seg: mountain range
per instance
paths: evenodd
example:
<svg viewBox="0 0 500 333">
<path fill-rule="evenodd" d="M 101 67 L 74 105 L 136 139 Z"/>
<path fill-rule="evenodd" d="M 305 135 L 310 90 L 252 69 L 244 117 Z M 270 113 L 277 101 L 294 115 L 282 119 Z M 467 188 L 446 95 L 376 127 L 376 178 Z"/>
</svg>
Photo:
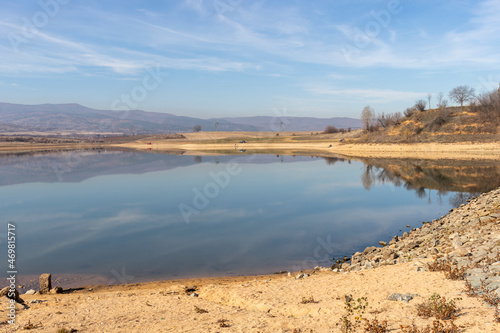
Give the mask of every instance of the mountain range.
<svg viewBox="0 0 500 333">
<path fill-rule="evenodd" d="M 0 103 L 0 134 L 28 133 L 32 132 L 52 134 L 95 134 L 118 135 L 156 134 L 193 131 L 194 126 L 199 125 L 202 131 L 322 131 L 328 124 L 341 128 L 361 128 L 361 122 L 357 119 L 341 117 L 327 118 L 301 117 L 275 117 L 267 116 L 245 117 L 233 117 L 205 119 L 181 116 L 168 113 L 150 112 L 139 110 L 122 111 L 100 110 L 85 107 L 78 104 L 51 104 L 31 105 Z"/>
</svg>

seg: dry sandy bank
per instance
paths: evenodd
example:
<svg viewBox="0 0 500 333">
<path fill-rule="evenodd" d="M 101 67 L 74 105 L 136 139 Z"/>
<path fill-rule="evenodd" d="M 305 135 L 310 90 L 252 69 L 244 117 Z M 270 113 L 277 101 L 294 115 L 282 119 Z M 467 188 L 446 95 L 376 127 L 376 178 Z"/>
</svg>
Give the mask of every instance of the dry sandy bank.
<svg viewBox="0 0 500 333">
<path fill-rule="evenodd" d="M 18 305 L 17 324 L 14 328 L 4 323 L 6 329 L 20 329 L 29 322 L 38 327 L 33 332 L 55 332 L 59 328 L 76 329 L 81 332 L 300 332 L 338 332 L 338 320 L 344 313 L 344 294 L 368 298 L 369 306 L 365 318 L 387 320 L 390 328 L 399 330 L 399 325 L 414 322 L 419 325 L 431 323 L 433 319 L 424 319 L 416 315 L 416 306 L 436 292 L 449 299 L 463 298 L 457 302 L 461 311 L 456 323 L 465 332 L 495 332 L 500 330 L 500 324 L 494 322 L 493 311 L 477 300 L 462 293 L 463 283 L 444 279 L 443 273 L 437 272 L 415 271 L 416 267 L 423 265 L 421 261 L 412 262 L 357 272 L 339 273 L 328 271 L 318 271 L 305 278 L 297 279 L 293 276 L 282 275 L 232 278 L 216 278 L 150 283 L 145 284 L 86 289 L 69 294 L 47 295 L 21 295 L 28 302 L 37 300 L 41 303 L 29 303 L 29 310 L 22 310 Z M 386 300 L 391 293 L 410 293 L 419 295 L 409 302 Z M 186 286 L 195 286 L 199 297 L 192 297 L 185 293 Z M 318 303 L 301 304 L 303 297 L 312 298 Z M 228 320 L 229 327 L 223 328 L 216 322 L 221 319 Z M 1 307 L 4 314 L 7 306 L 7 299 L 3 298 Z M 209 312 L 197 313 L 196 307 Z"/>
</svg>

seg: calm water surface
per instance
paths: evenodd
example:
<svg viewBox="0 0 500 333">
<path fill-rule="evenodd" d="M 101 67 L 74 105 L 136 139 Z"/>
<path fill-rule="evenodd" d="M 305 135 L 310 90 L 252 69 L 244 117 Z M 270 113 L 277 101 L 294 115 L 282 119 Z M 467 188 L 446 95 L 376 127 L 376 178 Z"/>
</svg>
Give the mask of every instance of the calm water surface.
<svg viewBox="0 0 500 333">
<path fill-rule="evenodd" d="M 96 274 L 108 277 L 110 283 L 117 282 L 115 272 L 125 272 L 136 281 L 181 277 L 269 273 L 277 271 L 311 268 L 317 265 L 330 266 L 333 258 L 349 254 L 408 230 L 405 226 L 420 227 L 422 221 L 429 221 L 447 213 L 449 209 L 461 203 L 467 194 L 457 192 L 449 183 L 457 183 L 444 174 L 436 176 L 451 187 L 429 189 L 390 170 L 356 161 L 312 157 L 263 155 L 215 156 L 183 156 L 110 151 L 85 152 L 0 157 L 0 208 L 5 230 L 0 230 L 3 244 L 8 220 L 17 224 L 18 272 L 28 275 L 44 273 Z M 493 172 L 494 181 L 485 180 L 493 188 L 498 180 Z M 428 179 L 425 168 L 420 178 Z"/>
</svg>

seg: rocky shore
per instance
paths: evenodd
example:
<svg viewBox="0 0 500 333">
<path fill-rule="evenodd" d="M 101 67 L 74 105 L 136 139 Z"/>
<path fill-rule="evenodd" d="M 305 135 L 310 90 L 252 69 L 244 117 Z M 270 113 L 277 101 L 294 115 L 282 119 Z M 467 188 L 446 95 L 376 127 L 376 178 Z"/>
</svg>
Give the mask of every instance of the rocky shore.
<svg viewBox="0 0 500 333">
<path fill-rule="evenodd" d="M 391 265 L 425 259 L 434 259 L 432 263 L 425 265 L 418 266 L 416 270 L 455 270 L 457 280 L 465 279 L 471 289 L 475 289 L 480 293 L 486 289 L 500 296 L 500 189 L 496 189 L 471 200 L 455 209 L 445 216 L 431 222 L 423 222 L 422 228 L 413 228 L 410 232 L 406 232 L 400 237 L 396 236 L 387 243 L 383 241 L 379 242 L 382 247 L 369 246 L 362 252 L 355 253 L 351 258 L 350 263 L 342 264 L 341 269 L 347 271 L 359 271 L 386 265 Z"/>
</svg>

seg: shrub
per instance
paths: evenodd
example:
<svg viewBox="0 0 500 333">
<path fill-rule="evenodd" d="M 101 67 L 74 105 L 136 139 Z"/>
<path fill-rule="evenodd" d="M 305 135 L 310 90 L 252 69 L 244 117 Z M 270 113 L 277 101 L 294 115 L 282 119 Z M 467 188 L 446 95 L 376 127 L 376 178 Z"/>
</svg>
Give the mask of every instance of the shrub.
<svg viewBox="0 0 500 333">
<path fill-rule="evenodd" d="M 412 108 L 407 108 L 404 112 L 404 116 L 408 118 L 409 118 L 413 115 L 416 110 L 415 107 L 410 107 Z"/>
<path fill-rule="evenodd" d="M 332 125 L 328 125 L 323 132 L 325 134 L 329 134 L 338 133 L 339 131 L 336 127 Z"/>
<path fill-rule="evenodd" d="M 417 305 L 417 315 L 425 317 L 434 317 L 441 320 L 451 320 L 455 319 L 458 311 L 455 301 L 459 299 L 452 299 L 451 301 L 447 302 L 445 297 L 441 297 L 438 293 L 434 293 L 427 302 Z"/>
<path fill-rule="evenodd" d="M 425 110 L 427 103 L 425 100 L 421 99 L 419 100 L 417 100 L 414 107 L 415 107 L 415 109 L 422 112 L 422 111 L 426 111 Z"/>
<path fill-rule="evenodd" d="M 493 91 L 479 95 L 475 104 L 472 109 L 477 112 L 480 119 L 484 123 L 488 122 L 499 123 L 500 121 L 500 93 L 494 89 Z"/>
</svg>

